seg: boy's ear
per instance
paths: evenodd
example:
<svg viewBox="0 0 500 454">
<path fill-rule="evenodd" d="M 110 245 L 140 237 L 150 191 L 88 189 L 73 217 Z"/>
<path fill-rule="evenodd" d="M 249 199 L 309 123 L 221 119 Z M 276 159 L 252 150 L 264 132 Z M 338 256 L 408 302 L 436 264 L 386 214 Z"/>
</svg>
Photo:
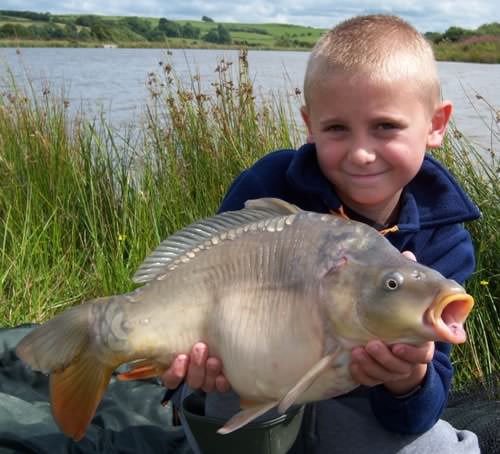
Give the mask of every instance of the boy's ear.
<svg viewBox="0 0 500 454">
<path fill-rule="evenodd" d="M 306 125 L 308 133 L 307 138 L 307 143 L 314 143 L 313 135 L 312 133 L 310 116 L 306 106 L 302 106 L 300 110 L 300 112 L 304 122 Z"/>
<path fill-rule="evenodd" d="M 435 148 L 441 146 L 450 120 L 453 108 L 451 101 L 443 101 L 438 105 L 434 111 L 431 122 L 431 126 L 430 130 L 428 134 L 427 143 L 427 148 Z"/>
</svg>

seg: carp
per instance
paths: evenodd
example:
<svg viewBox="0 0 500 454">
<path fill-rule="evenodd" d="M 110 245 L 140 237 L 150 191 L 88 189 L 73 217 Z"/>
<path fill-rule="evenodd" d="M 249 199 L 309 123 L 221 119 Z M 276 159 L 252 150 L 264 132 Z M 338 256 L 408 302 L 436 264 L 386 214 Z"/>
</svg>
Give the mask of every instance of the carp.
<svg viewBox="0 0 500 454">
<path fill-rule="evenodd" d="M 83 438 L 115 369 L 128 362 L 132 368 L 117 378 L 127 380 L 161 376 L 178 354 L 188 352 L 196 341 L 206 342 L 211 355 L 221 358 L 225 375 L 246 406 L 218 431 L 223 434 L 236 430 L 274 407 L 283 414 L 291 405 L 335 397 L 358 387 L 349 374 L 350 350 L 376 338 L 388 344 L 401 343 L 419 344 L 426 341 L 442 341 L 456 344 L 466 341 L 464 323 L 475 301 L 457 282 L 445 278 L 438 272 L 405 257 L 381 234 L 367 225 L 333 215 L 304 211 L 282 200 L 268 198 L 248 201 L 242 210 L 221 213 L 190 225 L 164 240 L 144 262 L 133 277 L 134 282 L 144 285 L 129 293 L 96 299 L 69 309 L 33 330 L 17 346 L 17 355 L 34 369 L 49 374 L 52 413 L 60 429 L 75 440 Z"/>
</svg>

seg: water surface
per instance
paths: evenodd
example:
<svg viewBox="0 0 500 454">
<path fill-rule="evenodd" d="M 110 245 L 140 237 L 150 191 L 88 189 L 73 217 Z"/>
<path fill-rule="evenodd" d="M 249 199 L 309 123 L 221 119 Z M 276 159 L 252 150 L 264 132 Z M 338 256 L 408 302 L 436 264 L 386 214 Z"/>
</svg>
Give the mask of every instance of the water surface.
<svg viewBox="0 0 500 454">
<path fill-rule="evenodd" d="M 143 115 L 149 96 L 147 86 L 148 74 L 160 71 L 159 62 L 170 60 L 178 76 L 189 82 L 191 74 L 199 73 L 206 86 L 217 77 L 215 69 L 221 58 L 231 61 L 236 65 L 238 61 L 238 51 L 204 50 L 173 50 L 171 55 L 160 49 L 94 49 L 72 48 L 22 48 L 17 53 L 15 48 L 2 48 L 0 52 L 0 75 L 5 77 L 8 66 L 18 81 L 25 80 L 26 73 L 40 90 L 49 83 L 51 91 L 60 92 L 62 87 L 73 108 L 77 106 L 92 116 L 101 111 L 115 125 L 137 124 L 137 119 Z M 500 107 L 500 65 L 491 65 L 467 63 L 439 62 L 438 66 L 444 97 L 454 102 L 454 120 L 459 129 L 472 141 L 486 148 L 491 147 L 491 128 L 499 128 L 495 117 L 484 101 L 476 96 L 482 97 L 498 111 Z M 248 56 L 250 70 L 256 91 L 265 96 L 270 93 L 293 94 L 296 87 L 301 90 L 308 52 L 249 51 Z"/>
</svg>

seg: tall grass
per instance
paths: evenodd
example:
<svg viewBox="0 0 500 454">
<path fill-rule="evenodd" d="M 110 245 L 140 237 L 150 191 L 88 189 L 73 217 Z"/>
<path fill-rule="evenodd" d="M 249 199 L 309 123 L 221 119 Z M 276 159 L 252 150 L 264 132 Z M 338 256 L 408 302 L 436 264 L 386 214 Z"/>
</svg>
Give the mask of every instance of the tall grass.
<svg viewBox="0 0 500 454">
<path fill-rule="evenodd" d="M 217 80 L 208 87 L 195 73 L 186 84 L 178 79 L 169 63 L 163 63 L 160 72 L 149 76 L 150 98 L 146 126 L 137 133 L 114 131 L 103 119 L 86 120 L 70 114 L 64 96 L 55 96 L 34 86 L 19 89 L 12 80 L 9 89 L 0 95 L 0 318 L 2 326 L 13 326 L 26 322 L 41 322 L 66 307 L 92 297 L 127 291 L 132 288 L 130 277 L 147 254 L 170 233 L 194 220 L 214 212 L 234 177 L 269 150 L 300 145 L 304 132 L 293 122 L 301 93 L 265 99 L 256 96 L 249 75 L 246 54 L 242 52 L 237 63 L 221 60 L 216 67 Z M 474 237 L 478 256 L 478 270 L 468 285 L 478 304 L 469 323 L 470 342 L 456 351 L 453 358 L 458 370 L 457 382 L 485 377 L 498 368 L 498 258 L 500 254 L 500 241 L 495 228 L 499 221 L 497 155 L 487 165 L 464 140 L 450 136 L 449 143 L 436 153 L 450 167 L 483 210 L 483 219 L 469 226 Z"/>
<path fill-rule="evenodd" d="M 268 150 L 281 146 L 291 146 L 293 134 L 284 105 L 277 105 L 273 99 L 257 103 L 248 73 L 246 56 L 243 52 L 236 65 L 222 60 L 217 67 L 218 79 L 205 93 L 197 76 L 185 87 L 166 63 L 159 74 L 151 75 L 149 82 L 151 98 L 146 127 L 138 134 L 127 133 L 121 136 L 100 119 L 89 121 L 71 117 L 64 96 L 51 95 L 49 87 L 19 89 L 12 80 L 9 89 L 0 96 L 0 318 L 2 326 L 10 326 L 29 321 L 43 321 L 64 307 L 95 295 L 122 292 L 131 288 L 130 276 L 147 254 L 170 233 L 196 219 L 214 212 L 233 177 Z"/>
<path fill-rule="evenodd" d="M 467 192 L 479 207 L 482 213 L 482 219 L 467 225 L 474 242 L 477 264 L 475 273 L 467 284 L 467 289 L 475 298 L 476 304 L 467 323 L 468 342 L 454 349 L 453 359 L 459 383 L 482 380 L 498 372 L 500 365 L 500 269 L 499 263 L 500 251 L 500 236 L 498 228 L 500 224 L 500 158 L 497 152 L 500 144 L 499 126 L 500 118 L 492 106 L 488 105 L 491 109 L 492 121 L 491 126 L 491 148 L 481 149 L 474 146 L 453 126 L 445 145 L 434 154 L 452 171 Z M 478 96 L 480 101 L 487 102 Z"/>
<path fill-rule="evenodd" d="M 500 63 L 500 40 L 493 36 L 490 41 L 486 38 L 482 41 L 478 36 L 475 41 L 474 38 L 460 42 L 443 42 L 433 45 L 434 50 L 437 60 L 442 61 L 472 62 L 477 63 L 491 63 L 496 64 Z"/>
</svg>

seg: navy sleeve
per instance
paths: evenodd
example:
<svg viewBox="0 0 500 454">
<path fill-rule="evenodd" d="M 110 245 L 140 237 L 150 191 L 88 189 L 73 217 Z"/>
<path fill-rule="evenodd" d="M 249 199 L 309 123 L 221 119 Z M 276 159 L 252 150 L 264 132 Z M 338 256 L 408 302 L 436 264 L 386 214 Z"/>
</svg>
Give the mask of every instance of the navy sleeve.
<svg viewBox="0 0 500 454">
<path fill-rule="evenodd" d="M 450 345 L 438 342 L 432 362 L 428 365 L 428 370 L 420 389 L 407 397 L 399 398 L 391 394 L 381 385 L 371 388 L 370 396 L 372 409 L 379 422 L 388 430 L 401 433 L 416 434 L 424 432 L 432 427 L 439 418 L 446 405 L 448 393 L 453 372 L 449 357 Z"/>
<path fill-rule="evenodd" d="M 421 433 L 431 428 L 439 418 L 446 405 L 453 373 L 452 367 L 449 356 L 451 351 L 451 344 L 436 342 L 436 348 L 434 356 L 420 389 L 407 397 L 399 398 L 394 396 L 381 385 L 371 389 L 370 396 L 373 411 L 380 423 L 388 430 L 401 433 Z M 473 245 L 469 233 L 460 225 L 451 225 L 429 232 L 423 232 L 420 236 L 419 247 L 415 251 L 418 261 L 441 272 L 445 277 L 453 279 L 462 284 L 471 275 L 475 266 Z"/>
<path fill-rule="evenodd" d="M 422 241 L 420 247 L 415 252 L 419 262 L 438 271 L 446 277 L 455 280 L 462 285 L 474 272 L 475 266 L 474 247 L 469 233 L 461 224 L 454 224 L 437 229 L 427 236 L 427 241 Z"/>
<path fill-rule="evenodd" d="M 279 150 L 268 154 L 258 161 L 251 167 L 242 172 L 233 182 L 226 194 L 219 209 L 219 212 L 242 209 L 247 200 L 269 197 L 275 197 L 297 204 L 296 194 L 290 186 L 287 177 L 287 170 L 295 154 L 294 150 Z"/>
<path fill-rule="evenodd" d="M 248 169 L 241 173 L 233 182 L 225 196 L 219 208 L 219 212 L 229 211 L 242 209 L 244 207 L 244 203 L 248 200 L 258 198 L 265 197 L 267 192 L 261 179 L 250 169 Z"/>
</svg>

